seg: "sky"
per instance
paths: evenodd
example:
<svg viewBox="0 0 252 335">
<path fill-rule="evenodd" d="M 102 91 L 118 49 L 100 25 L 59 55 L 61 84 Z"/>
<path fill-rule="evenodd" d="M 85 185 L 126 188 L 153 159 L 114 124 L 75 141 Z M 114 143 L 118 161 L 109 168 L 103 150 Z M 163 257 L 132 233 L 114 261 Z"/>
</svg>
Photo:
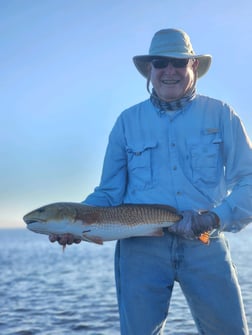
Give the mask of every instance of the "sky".
<svg viewBox="0 0 252 335">
<path fill-rule="evenodd" d="M 133 64 L 132 57 L 136 55 L 148 54 L 150 42 L 155 32 L 164 28 L 177 28 L 186 31 L 190 37 L 196 54 L 211 54 L 213 59 L 210 71 L 196 83 L 198 92 L 228 102 L 240 116 L 250 137 L 252 137 L 252 112 L 250 100 L 252 45 L 251 41 L 252 31 L 251 19 L 252 15 L 252 0 L 229 1 L 231 0 L 194 1 L 182 0 L 105 0 L 0 0 L 0 33 L 1 38 L 0 69 L 0 228 L 24 228 L 23 215 L 36 208 L 49 203 L 61 201 L 82 201 L 93 189 L 99 183 L 104 155 L 110 130 L 119 114 L 126 108 L 148 98 L 145 79 L 138 73 Z"/>
</svg>

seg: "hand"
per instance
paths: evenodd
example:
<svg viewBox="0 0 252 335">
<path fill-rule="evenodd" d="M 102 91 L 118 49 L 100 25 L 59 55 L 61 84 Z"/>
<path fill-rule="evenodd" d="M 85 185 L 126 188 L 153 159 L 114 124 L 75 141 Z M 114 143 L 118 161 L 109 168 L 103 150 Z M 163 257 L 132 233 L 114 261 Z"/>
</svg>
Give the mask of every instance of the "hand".
<svg viewBox="0 0 252 335">
<path fill-rule="evenodd" d="M 175 234 L 185 238 L 188 239 L 195 239 L 196 237 L 192 229 L 192 217 L 195 213 L 194 211 L 188 210 L 189 211 L 184 211 L 180 213 L 182 215 L 182 219 L 168 228 L 168 231 Z"/>
<path fill-rule="evenodd" d="M 81 239 L 77 239 L 71 234 L 55 235 L 57 234 L 50 234 L 49 237 L 50 242 L 54 243 L 55 242 L 57 241 L 60 245 L 64 246 L 73 244 L 74 243 L 79 244 L 81 241 Z"/>
<path fill-rule="evenodd" d="M 197 239 L 202 233 L 209 232 L 219 227 L 219 219 L 217 215 L 213 212 L 207 211 L 209 212 L 197 213 L 198 212 L 188 210 L 181 213 L 183 217 L 179 222 L 174 224 L 168 228 L 169 232 L 176 234 L 187 239 Z"/>
<path fill-rule="evenodd" d="M 199 213 L 195 213 L 192 217 L 192 227 L 193 231 L 196 236 L 200 236 L 202 233 L 209 232 L 220 227 L 220 220 L 216 213 L 209 211 L 205 211 L 207 212 Z"/>
</svg>

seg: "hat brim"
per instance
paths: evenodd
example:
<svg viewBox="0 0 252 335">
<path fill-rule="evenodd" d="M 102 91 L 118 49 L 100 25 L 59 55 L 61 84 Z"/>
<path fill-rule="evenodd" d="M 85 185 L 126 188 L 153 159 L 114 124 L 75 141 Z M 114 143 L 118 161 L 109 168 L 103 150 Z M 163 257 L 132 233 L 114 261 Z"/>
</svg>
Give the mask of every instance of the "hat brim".
<svg viewBox="0 0 252 335">
<path fill-rule="evenodd" d="M 211 64 L 212 59 L 211 55 L 191 55 L 185 54 L 187 55 L 181 55 L 181 53 L 177 55 L 172 54 L 174 55 L 171 56 L 167 55 L 163 56 L 157 55 L 142 55 L 133 57 L 133 61 L 138 71 L 146 78 L 148 77 L 149 73 L 149 65 L 152 60 L 158 58 L 178 58 L 185 59 L 183 58 L 192 59 L 197 59 L 199 60 L 199 64 L 197 69 L 198 77 L 199 78 L 203 76 L 208 70 Z"/>
</svg>

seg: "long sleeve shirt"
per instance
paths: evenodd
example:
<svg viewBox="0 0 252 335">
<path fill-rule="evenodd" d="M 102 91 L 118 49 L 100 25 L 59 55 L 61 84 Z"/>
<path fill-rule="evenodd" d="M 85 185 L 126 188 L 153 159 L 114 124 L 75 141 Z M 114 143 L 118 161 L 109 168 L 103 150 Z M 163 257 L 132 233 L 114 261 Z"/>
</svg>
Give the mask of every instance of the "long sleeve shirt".
<svg viewBox="0 0 252 335">
<path fill-rule="evenodd" d="M 197 97 L 181 110 L 174 112 L 163 112 L 154 107 L 149 99 L 129 108 L 120 114 L 110 134 L 100 184 L 85 200 L 86 204 L 101 206 L 115 206 L 123 203 L 152 204 L 168 204 L 179 210 L 212 210 L 219 216 L 222 230 L 235 232 L 240 230 L 252 221 L 252 146 L 240 119 L 230 106 L 218 100 L 197 94 Z"/>
</svg>

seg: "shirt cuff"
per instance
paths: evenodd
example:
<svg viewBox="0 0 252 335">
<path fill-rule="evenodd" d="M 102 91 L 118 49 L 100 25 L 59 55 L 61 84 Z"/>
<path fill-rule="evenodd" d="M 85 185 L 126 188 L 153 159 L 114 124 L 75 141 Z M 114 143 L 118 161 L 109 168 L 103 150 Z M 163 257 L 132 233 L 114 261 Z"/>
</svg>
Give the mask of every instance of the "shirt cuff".
<svg viewBox="0 0 252 335">
<path fill-rule="evenodd" d="M 225 202 L 220 205 L 220 206 L 213 209 L 212 210 L 219 218 L 220 220 L 219 225 L 220 223 L 220 228 L 218 228 L 222 231 L 234 231 L 236 230 L 235 227 L 232 227 L 232 210 L 228 203 L 226 202 Z"/>
</svg>

